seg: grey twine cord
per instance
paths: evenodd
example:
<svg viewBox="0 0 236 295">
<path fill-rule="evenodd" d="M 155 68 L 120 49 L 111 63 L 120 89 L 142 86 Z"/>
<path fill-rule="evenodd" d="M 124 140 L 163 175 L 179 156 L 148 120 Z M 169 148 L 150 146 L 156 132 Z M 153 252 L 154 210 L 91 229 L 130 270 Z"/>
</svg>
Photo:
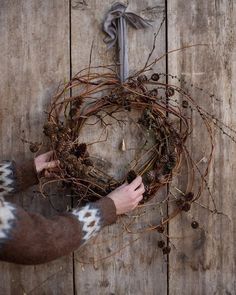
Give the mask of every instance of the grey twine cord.
<svg viewBox="0 0 236 295">
<path fill-rule="evenodd" d="M 111 6 L 111 8 L 108 12 L 104 20 L 103 25 L 103 30 L 107 35 L 103 41 L 108 45 L 108 48 L 114 47 L 117 42 L 119 54 L 120 74 L 120 80 L 122 83 L 125 82 L 129 75 L 128 52 L 128 48 L 127 29 L 126 25 L 127 23 L 136 29 L 141 29 L 149 27 L 150 25 L 149 21 L 146 20 L 134 13 L 130 12 L 126 12 L 127 5 L 117 2 Z"/>
</svg>

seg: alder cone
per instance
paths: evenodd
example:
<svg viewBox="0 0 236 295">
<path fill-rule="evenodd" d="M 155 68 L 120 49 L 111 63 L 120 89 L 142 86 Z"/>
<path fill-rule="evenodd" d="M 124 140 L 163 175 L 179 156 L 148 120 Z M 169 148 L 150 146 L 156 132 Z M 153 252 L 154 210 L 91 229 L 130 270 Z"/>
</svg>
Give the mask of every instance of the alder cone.
<svg viewBox="0 0 236 295">
<path fill-rule="evenodd" d="M 182 209 L 183 211 L 188 212 L 191 208 L 191 204 L 187 202 L 183 204 Z"/>
<path fill-rule="evenodd" d="M 137 81 L 143 83 L 143 82 L 147 82 L 148 80 L 147 76 L 145 75 L 140 75 L 139 77 L 138 75 Z"/>
<path fill-rule="evenodd" d="M 161 78 L 160 77 L 158 73 L 154 73 L 153 75 L 152 73 L 151 80 L 156 81 L 157 81 Z"/>
<path fill-rule="evenodd" d="M 156 175 L 156 181 L 161 184 L 165 184 L 166 182 L 166 176 L 160 173 Z"/>
<path fill-rule="evenodd" d="M 170 253 L 171 251 L 171 247 L 169 246 L 167 246 L 162 249 L 164 255 L 166 255 Z"/>
<path fill-rule="evenodd" d="M 175 90 L 173 88 L 169 87 L 168 87 L 166 91 L 166 96 L 169 97 L 173 96 L 175 92 Z"/>
<path fill-rule="evenodd" d="M 151 96 L 157 96 L 158 94 L 158 89 L 154 88 L 156 89 L 151 90 L 149 93 Z"/>
<path fill-rule="evenodd" d="M 36 142 L 37 143 L 31 143 L 29 147 L 30 151 L 33 153 L 35 153 L 39 151 L 40 145 L 40 144 Z"/>
<path fill-rule="evenodd" d="M 165 241 L 161 240 L 158 241 L 158 246 L 159 248 L 163 248 L 165 245 Z"/>
<path fill-rule="evenodd" d="M 83 164 L 87 166 L 93 166 L 93 161 L 91 159 L 87 158 L 86 157 L 83 161 Z"/>
<path fill-rule="evenodd" d="M 185 195 L 184 197 L 186 201 L 190 201 L 193 200 L 194 196 L 194 193 L 192 192 L 190 192 L 186 194 Z"/>
<path fill-rule="evenodd" d="M 197 229 L 199 227 L 199 223 L 196 221 L 192 221 L 191 226 L 193 229 Z"/>
<path fill-rule="evenodd" d="M 156 180 L 156 171 L 154 170 L 150 170 L 152 171 L 148 171 L 146 174 L 146 178 L 149 183 L 150 183 Z"/>
<path fill-rule="evenodd" d="M 80 144 L 75 148 L 74 153 L 76 156 L 77 157 L 84 157 L 84 155 L 85 155 L 87 151 L 87 147 L 86 143 L 82 143 Z"/>
<path fill-rule="evenodd" d="M 130 170 L 127 175 L 127 181 L 129 185 L 137 176 L 136 172 L 134 170 Z"/>
<path fill-rule="evenodd" d="M 57 125 L 52 122 L 49 122 L 45 123 L 43 127 L 43 131 L 46 136 L 50 136 L 57 133 L 59 129 Z"/>
</svg>

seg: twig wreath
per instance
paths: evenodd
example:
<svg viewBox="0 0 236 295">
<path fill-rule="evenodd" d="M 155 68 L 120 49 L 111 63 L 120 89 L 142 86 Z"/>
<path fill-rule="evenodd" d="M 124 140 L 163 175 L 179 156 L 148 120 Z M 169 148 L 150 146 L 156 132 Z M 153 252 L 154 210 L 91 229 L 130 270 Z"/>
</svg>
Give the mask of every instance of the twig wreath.
<svg viewBox="0 0 236 295">
<path fill-rule="evenodd" d="M 98 120 L 95 124 L 101 124 L 108 128 L 104 120 L 108 115 L 114 117 L 119 112 L 129 112 L 134 109 L 140 111 L 140 118 L 136 123 L 143 133 L 151 133 L 154 139 L 154 145 L 149 148 L 146 153 L 147 158 L 144 164 L 138 158 L 133 169 L 127 172 L 127 181 L 130 183 L 138 174 L 143 176 L 146 189 L 144 200 L 147 201 L 157 192 L 159 188 L 169 182 L 180 164 L 183 146 L 189 131 L 189 126 L 187 120 L 178 113 L 171 107 L 167 108 L 164 103 L 165 98 L 158 98 L 158 92 L 164 88 L 167 96 L 170 97 L 174 95 L 175 91 L 174 87 L 167 87 L 158 82 L 159 78 L 159 74 L 153 74 L 150 79 L 143 75 L 139 75 L 137 79 L 129 79 L 125 84 L 121 85 L 113 73 L 107 73 L 98 75 L 90 72 L 89 74 L 78 74 L 73 78 L 56 98 L 49 114 L 49 119 L 44 128 L 44 133 L 50 137 L 53 150 L 60 161 L 60 176 L 62 180 L 70 182 L 73 186 L 79 197 L 88 201 L 94 201 L 106 195 L 120 185 L 125 179 L 121 181 L 117 181 L 104 172 L 97 169 L 87 149 L 87 143 L 80 143 L 80 131 L 86 121 L 90 117 L 94 117 Z M 185 127 L 179 132 L 165 115 L 167 111 L 181 120 Z M 100 92 L 106 92 L 105 95 L 93 102 L 82 107 L 86 100 L 91 101 L 91 96 Z M 77 96 L 64 99 L 64 94 L 74 88 L 81 93 Z M 147 90 L 150 85 L 151 89 Z"/>
<path fill-rule="evenodd" d="M 214 207 L 210 211 L 214 213 L 218 213 L 206 179 L 212 159 L 214 147 L 213 136 L 213 127 L 217 128 L 235 142 L 235 131 L 200 106 L 185 87 L 186 82 L 176 76 L 153 72 L 151 68 L 168 54 L 195 46 L 205 45 L 203 44 L 192 45 L 170 51 L 150 62 L 154 50 L 157 34 L 155 34 L 153 47 L 143 68 L 131 76 L 127 76 L 127 52 L 119 50 L 120 61 L 123 61 L 118 79 L 115 65 L 91 67 L 91 49 L 89 67 L 80 71 L 67 83 L 58 92 L 52 99 L 47 121 L 44 126 L 44 133 L 49 139 L 56 158 L 60 161 L 60 167 L 55 179 L 70 187 L 81 203 L 98 200 L 126 181 L 130 183 L 137 175 L 142 175 L 146 190 L 140 207 L 154 197 L 160 188 L 171 182 L 173 178 L 178 178 L 184 165 L 184 173 L 187 178 L 185 189 L 177 190 L 175 194 L 169 192 L 164 200 L 153 202 L 158 206 L 171 204 L 172 211 L 161 215 L 160 221 L 155 224 L 147 224 L 140 229 L 136 233 L 155 230 L 162 234 L 166 224 L 180 213 L 191 209 L 191 205 L 199 199 L 203 190 L 208 190 Z M 134 123 L 143 136 L 143 144 L 133 160 L 129 165 L 124 178 L 117 180 L 98 167 L 93 156 L 89 151 L 89 147 L 98 142 L 82 142 L 80 138 L 81 129 L 85 127 L 87 120 L 93 118 L 93 127 L 101 126 L 106 130 L 111 127 L 105 120 L 110 117 L 120 125 L 127 123 L 117 118 L 117 114 L 123 112 L 128 116 L 132 117 L 132 111 L 138 112 L 138 118 Z M 125 26 L 125 18 L 139 28 L 145 27 L 149 24 L 139 17 L 134 21 L 136 14 L 129 15 L 125 13 L 126 6 L 116 3 L 109 12 L 104 23 L 104 29 L 113 41 L 117 39 L 123 44 L 128 43 L 124 40 Z M 209 139 L 209 152 L 205 156 L 205 166 L 200 169 L 186 143 L 191 136 L 194 127 L 187 111 L 194 112 L 199 115 Z M 163 254 L 168 254 L 171 250 L 169 245 L 163 240 L 158 241 L 158 247 L 162 248 Z M 191 226 L 198 229 L 198 222 L 193 220 Z M 40 185 L 42 192 L 45 185 L 52 181 L 47 181 Z M 125 150 L 125 143 L 121 142 L 121 149 Z M 132 232 L 132 228 L 124 227 L 128 232 Z M 211 99 L 215 99 L 213 95 L 208 95 Z M 147 138 L 151 138 L 152 145 Z M 122 31 L 116 31 L 117 27 Z M 167 84 L 168 80 L 173 82 Z M 164 21 L 163 19 L 159 31 Z"/>
</svg>

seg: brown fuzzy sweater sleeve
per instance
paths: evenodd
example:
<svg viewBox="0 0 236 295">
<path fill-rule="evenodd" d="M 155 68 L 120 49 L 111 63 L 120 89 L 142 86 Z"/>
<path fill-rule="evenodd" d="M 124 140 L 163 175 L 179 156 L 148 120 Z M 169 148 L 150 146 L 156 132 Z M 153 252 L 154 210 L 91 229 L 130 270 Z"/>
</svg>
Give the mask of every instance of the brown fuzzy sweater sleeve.
<svg viewBox="0 0 236 295">
<path fill-rule="evenodd" d="M 17 163 L 14 161 L 4 161 L 0 163 L 0 196 L 5 196 L 9 194 L 20 192 L 25 190 L 31 186 L 32 186 L 38 183 L 38 178 L 34 162 L 34 160 L 26 160 L 25 162 L 21 163 Z"/>
<path fill-rule="evenodd" d="M 40 214 L 28 213 L 20 207 L 5 201 L 3 196 L 17 190 L 24 189 L 35 182 L 24 175 L 24 171 L 11 162 L 4 162 L 0 164 L 0 256 L 0 260 L 22 264 L 38 264 L 47 262 L 68 254 L 75 250 L 89 239 L 97 234 L 103 226 L 114 223 L 117 217 L 114 203 L 110 198 L 106 197 L 95 203 L 90 203 L 83 207 L 75 209 L 70 213 L 61 214 L 50 218 L 46 218 Z"/>
</svg>

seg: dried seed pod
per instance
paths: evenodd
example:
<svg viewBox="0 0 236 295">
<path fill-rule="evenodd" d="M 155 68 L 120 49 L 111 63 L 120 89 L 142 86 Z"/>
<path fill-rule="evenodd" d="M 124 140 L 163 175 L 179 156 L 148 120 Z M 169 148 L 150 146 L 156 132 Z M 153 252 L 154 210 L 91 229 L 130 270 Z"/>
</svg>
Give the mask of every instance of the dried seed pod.
<svg viewBox="0 0 236 295">
<path fill-rule="evenodd" d="M 137 176 L 136 172 L 134 170 L 130 170 L 127 175 L 127 178 L 126 179 L 129 185 Z"/>
<path fill-rule="evenodd" d="M 141 83 L 149 81 L 148 80 L 148 79 L 146 75 L 141 75 L 137 77 L 137 81 Z"/>
<path fill-rule="evenodd" d="M 71 170 L 70 173 L 71 176 L 74 177 L 78 177 L 78 175 L 77 171 L 73 170 Z"/>
<path fill-rule="evenodd" d="M 56 142 L 57 140 L 57 135 L 56 134 L 52 134 L 51 136 L 50 134 L 50 138 L 52 142 Z"/>
<path fill-rule="evenodd" d="M 156 181 L 160 184 L 165 184 L 166 182 L 166 176 L 161 173 L 158 173 L 156 176 Z"/>
<path fill-rule="evenodd" d="M 70 156 L 70 152 L 67 150 L 63 151 L 60 155 L 60 158 L 62 159 L 66 159 L 65 160 Z"/>
<path fill-rule="evenodd" d="M 177 201 L 176 199 L 176 204 L 178 207 L 182 209 L 183 206 L 185 202 L 183 199 L 178 199 Z"/>
<path fill-rule="evenodd" d="M 80 161 L 78 161 L 78 158 L 77 160 L 73 162 L 73 166 L 76 171 L 80 171 L 81 169 L 81 165 L 82 165 Z"/>
<path fill-rule="evenodd" d="M 159 248 L 163 248 L 165 245 L 165 241 L 161 240 L 158 241 L 158 246 Z"/>
<path fill-rule="evenodd" d="M 70 175 L 71 173 L 74 169 L 72 164 L 68 162 L 64 164 L 66 165 L 66 170 Z"/>
<path fill-rule="evenodd" d="M 67 141 L 60 141 L 57 146 L 57 148 L 56 148 L 59 153 L 61 153 L 70 152 L 71 148 L 71 142 Z"/>
<path fill-rule="evenodd" d="M 60 164 L 59 165 L 61 169 L 65 169 L 66 167 L 66 166 L 65 162 L 60 160 Z"/>
<path fill-rule="evenodd" d="M 144 194 L 149 192 L 150 188 L 150 186 L 146 184 L 144 184 L 144 188 L 145 190 Z"/>
<path fill-rule="evenodd" d="M 168 167 L 170 166 L 167 162 L 164 166 L 162 171 L 163 175 L 168 176 L 170 173 L 171 175 L 171 170 L 173 170 Z"/>
<path fill-rule="evenodd" d="M 33 143 L 30 143 L 30 144 L 29 148 L 32 153 L 34 153 L 38 152 L 39 148 L 40 148 L 41 144 L 37 142 Z"/>
<path fill-rule="evenodd" d="M 80 157 L 84 157 L 84 155 L 85 155 L 87 151 L 87 147 L 86 143 L 82 143 L 80 144 L 76 147 L 75 147 L 74 151 L 74 155 L 79 158 Z"/>
<path fill-rule="evenodd" d="M 77 98 L 73 103 L 73 107 L 77 109 L 81 108 L 80 107 L 83 103 L 83 98 L 81 97 Z"/>
<path fill-rule="evenodd" d="M 182 107 L 184 108 L 188 108 L 189 103 L 187 102 L 189 101 L 183 100 L 182 103 Z"/>
<path fill-rule="evenodd" d="M 160 159 L 160 162 L 163 163 L 167 163 L 169 160 L 169 155 L 165 154 L 167 155 L 163 155 Z"/>
<path fill-rule="evenodd" d="M 171 162 L 167 162 L 169 163 L 166 163 L 166 167 L 169 171 L 173 169 L 175 167 L 175 163 Z M 167 175 L 169 173 L 168 171 Z M 167 171 L 167 170 L 166 169 L 166 171 Z"/>
<path fill-rule="evenodd" d="M 77 108 L 72 107 L 69 112 L 69 115 L 72 119 L 77 113 Z"/>
<path fill-rule="evenodd" d="M 146 173 L 146 178 L 147 182 L 151 183 L 151 182 L 155 181 L 156 177 L 156 171 L 155 170 L 151 170 Z"/>
<path fill-rule="evenodd" d="M 67 162 L 71 164 L 74 164 L 78 162 L 78 160 L 76 156 L 71 154 L 70 155 L 67 159 Z"/>
<path fill-rule="evenodd" d="M 171 87 L 169 87 L 167 88 L 165 93 L 167 97 L 169 97 L 173 96 L 175 92 L 173 88 Z"/>
<path fill-rule="evenodd" d="M 65 141 L 67 138 L 67 134 L 63 132 L 58 132 L 57 135 L 58 140 L 61 141 Z"/>
<path fill-rule="evenodd" d="M 152 73 L 151 80 L 156 81 L 157 81 L 161 78 L 160 77 L 158 73 L 154 73 L 153 75 Z"/>
<path fill-rule="evenodd" d="M 159 233 L 163 233 L 165 229 L 163 225 L 159 225 L 156 229 Z"/>
<path fill-rule="evenodd" d="M 181 209 L 186 212 L 188 212 L 191 208 L 191 204 L 187 202 L 185 202 L 182 207 Z"/>
<path fill-rule="evenodd" d="M 158 89 L 154 88 L 156 89 L 152 89 L 149 93 L 149 95 L 153 96 L 157 96 L 158 94 Z"/>
<path fill-rule="evenodd" d="M 186 194 L 185 195 L 184 197 L 186 201 L 192 201 L 194 197 L 194 193 L 192 192 L 190 192 Z"/>
<path fill-rule="evenodd" d="M 162 249 L 164 255 L 169 254 L 171 251 L 171 247 L 169 246 L 167 246 Z"/>
<path fill-rule="evenodd" d="M 145 191 L 143 195 L 143 201 L 142 199 L 143 202 L 148 200 L 148 199 L 150 192 L 150 186 L 146 184 L 144 184 Z"/>
<path fill-rule="evenodd" d="M 83 160 L 83 164 L 87 166 L 93 166 L 93 161 L 91 159 L 87 158 Z"/>
<path fill-rule="evenodd" d="M 68 127 L 60 127 L 60 132 L 64 133 L 65 134 L 70 134 L 72 130 L 71 129 L 71 128 L 67 126 Z"/>
<path fill-rule="evenodd" d="M 46 136 L 50 136 L 58 132 L 58 126 L 52 122 L 48 122 L 46 123 L 45 123 L 43 127 L 43 131 Z"/>
<path fill-rule="evenodd" d="M 112 103 L 116 102 L 118 100 L 118 96 L 116 94 L 112 94 L 108 96 L 107 99 Z"/>
<path fill-rule="evenodd" d="M 193 221 L 191 224 L 191 226 L 193 229 L 197 229 L 199 227 L 199 223 L 197 221 Z"/>
</svg>

